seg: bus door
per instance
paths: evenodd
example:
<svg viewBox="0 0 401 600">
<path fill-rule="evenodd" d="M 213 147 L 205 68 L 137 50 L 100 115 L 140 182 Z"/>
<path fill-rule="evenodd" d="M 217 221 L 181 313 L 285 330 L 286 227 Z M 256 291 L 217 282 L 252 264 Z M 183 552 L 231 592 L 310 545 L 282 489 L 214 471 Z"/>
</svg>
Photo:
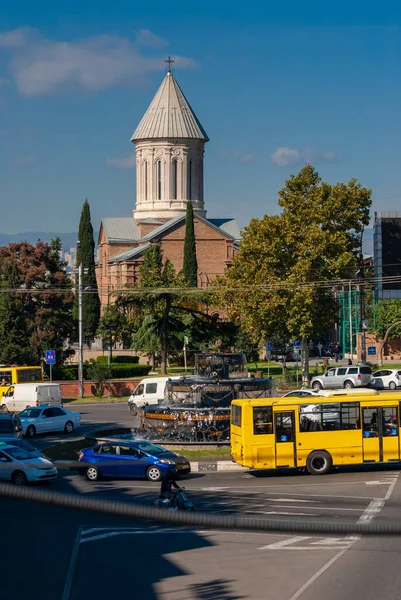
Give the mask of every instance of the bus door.
<svg viewBox="0 0 401 600">
<path fill-rule="evenodd" d="M 275 445 L 276 467 L 295 467 L 296 464 L 295 428 L 295 411 L 284 411 L 282 412 L 275 412 Z"/>
<path fill-rule="evenodd" d="M 363 427 L 363 462 L 369 462 L 398 461 L 400 458 L 399 435 L 399 414 L 398 406 L 375 407 L 362 407 Z"/>
</svg>

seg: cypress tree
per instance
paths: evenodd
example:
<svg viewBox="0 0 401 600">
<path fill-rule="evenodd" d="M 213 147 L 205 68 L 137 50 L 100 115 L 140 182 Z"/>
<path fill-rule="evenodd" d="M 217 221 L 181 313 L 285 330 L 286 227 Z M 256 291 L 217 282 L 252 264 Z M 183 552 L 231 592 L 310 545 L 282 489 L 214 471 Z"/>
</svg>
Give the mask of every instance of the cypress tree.
<svg viewBox="0 0 401 600">
<path fill-rule="evenodd" d="M 183 274 L 187 283 L 191 287 L 197 287 L 197 272 L 198 270 L 196 254 L 196 247 L 193 215 L 193 206 L 191 201 L 188 201 L 187 206 L 185 226 L 186 226 L 185 234 L 184 247 Z"/>
<path fill-rule="evenodd" d="M 82 280 L 84 293 L 83 294 L 83 333 L 84 337 L 94 340 L 99 323 L 100 315 L 100 302 L 97 285 L 95 271 L 95 245 L 90 213 L 90 207 L 87 199 L 83 205 L 79 226 L 78 237 L 79 243 L 77 248 L 76 263 L 77 269 L 81 263 L 84 270 Z M 74 319 L 78 320 L 78 293 L 75 296 L 74 315 Z M 90 293 L 85 293 L 86 288 L 90 287 Z M 78 287 L 78 275 L 76 281 Z"/>
</svg>

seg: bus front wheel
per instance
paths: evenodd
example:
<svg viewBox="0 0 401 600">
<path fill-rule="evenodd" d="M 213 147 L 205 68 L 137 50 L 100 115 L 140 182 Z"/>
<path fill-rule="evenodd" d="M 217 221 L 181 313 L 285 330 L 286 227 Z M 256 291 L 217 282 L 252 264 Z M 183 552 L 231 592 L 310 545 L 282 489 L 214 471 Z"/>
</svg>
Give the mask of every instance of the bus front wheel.
<svg viewBox="0 0 401 600">
<path fill-rule="evenodd" d="M 322 475 L 327 473 L 331 469 L 332 465 L 332 459 L 329 453 L 325 451 L 313 451 L 308 457 L 306 467 L 308 472 L 312 475 Z"/>
</svg>

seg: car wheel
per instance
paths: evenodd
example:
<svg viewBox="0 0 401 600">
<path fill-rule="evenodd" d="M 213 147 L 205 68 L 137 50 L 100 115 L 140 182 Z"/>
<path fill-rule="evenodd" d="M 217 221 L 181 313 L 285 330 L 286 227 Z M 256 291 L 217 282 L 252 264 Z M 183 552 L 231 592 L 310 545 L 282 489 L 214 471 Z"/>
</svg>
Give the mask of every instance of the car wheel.
<svg viewBox="0 0 401 600">
<path fill-rule="evenodd" d="M 131 413 L 135 416 L 137 413 L 137 409 L 138 411 L 137 405 L 135 403 L 131 403 L 133 404 L 130 404 L 130 409 Z"/>
<path fill-rule="evenodd" d="M 95 466 L 92 465 L 86 468 L 86 476 L 88 480 L 92 481 L 96 481 L 100 478 L 100 474 L 98 468 Z"/>
<path fill-rule="evenodd" d="M 320 391 L 322 388 L 322 386 L 320 382 L 317 381 L 313 383 L 312 388 L 313 389 L 317 391 Z"/>
<path fill-rule="evenodd" d="M 389 389 L 394 390 L 396 390 L 397 386 L 395 382 L 391 381 L 389 384 Z"/>
<path fill-rule="evenodd" d="M 308 472 L 312 475 L 322 475 L 327 473 L 331 469 L 332 465 L 332 459 L 329 453 L 325 451 L 314 451 L 308 456 L 306 466 Z"/>
<path fill-rule="evenodd" d="M 344 382 L 344 386 L 343 384 L 344 389 L 350 389 L 354 388 L 354 385 L 352 381 L 348 381 Z"/>
<path fill-rule="evenodd" d="M 31 438 L 35 436 L 36 434 L 36 430 L 35 426 L 31 425 L 29 425 L 26 431 L 26 435 Z"/>
<path fill-rule="evenodd" d="M 11 477 L 11 481 L 16 485 L 17 485 L 21 486 L 26 484 L 27 482 L 27 478 L 24 472 L 19 470 L 13 472 Z"/>
<path fill-rule="evenodd" d="M 153 465 L 148 468 L 146 472 L 146 477 L 149 481 L 158 482 L 162 477 L 162 473 L 160 469 L 156 466 Z"/>
<path fill-rule="evenodd" d="M 72 421 L 67 421 L 65 425 L 64 430 L 67 433 L 72 433 L 74 430 L 74 425 Z"/>
<path fill-rule="evenodd" d="M 3 404 L 1 406 L 1 412 L 4 413 L 8 413 L 9 411 L 7 405 Z"/>
</svg>

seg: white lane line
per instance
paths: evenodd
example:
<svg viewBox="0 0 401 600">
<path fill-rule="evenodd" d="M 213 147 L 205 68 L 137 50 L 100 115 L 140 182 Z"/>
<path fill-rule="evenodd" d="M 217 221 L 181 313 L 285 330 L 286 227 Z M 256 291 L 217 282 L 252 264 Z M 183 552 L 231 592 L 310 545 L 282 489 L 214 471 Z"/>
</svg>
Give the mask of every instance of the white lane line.
<svg viewBox="0 0 401 600">
<path fill-rule="evenodd" d="M 168 534 L 172 535 L 181 534 L 186 534 L 193 533 L 195 530 L 162 530 L 134 530 L 118 529 L 120 530 L 109 531 L 105 533 L 94 536 L 89 537 L 85 537 L 80 540 L 80 544 L 99 540 L 117 536 L 122 535 L 159 535 Z"/>
<path fill-rule="evenodd" d="M 319 515 L 312 513 L 295 512 L 273 511 L 247 511 L 252 513 L 253 514 L 275 515 L 290 516 L 302 516 L 315 517 Z"/>
<path fill-rule="evenodd" d="M 352 543 L 346 548 L 342 549 L 324 565 L 297 590 L 288 600 L 296 600 L 323 574 L 336 562 L 343 556 L 350 547 L 360 539 L 360 536 L 348 536 Z M 369 522 L 365 520 L 365 515 L 371 515 L 369 520 L 371 521 L 380 511 L 369 512 L 369 506 L 376 501 L 383 501 L 382 508 L 385 502 L 390 498 L 399 477 L 396 477 L 390 486 L 384 498 L 385 499 L 374 499 L 365 510 L 357 522 L 359 524 Z"/>
<path fill-rule="evenodd" d="M 289 498 L 267 498 L 267 500 L 274 502 L 288 502 L 307 503 L 315 503 L 319 501 L 314 500 L 297 499 Z"/>
<path fill-rule="evenodd" d="M 302 542 L 308 539 L 311 539 L 311 536 L 296 536 L 282 541 L 273 543 L 259 548 L 260 550 L 271 549 L 279 549 L 302 541 Z"/>
<path fill-rule="evenodd" d="M 65 584 L 62 597 L 62 600 L 69 600 L 71 592 L 78 556 L 81 539 L 82 530 L 82 526 L 79 526 L 73 548 L 70 561 Z"/>
<path fill-rule="evenodd" d="M 315 506 L 307 507 L 305 505 L 304 509 L 316 510 L 325 511 L 340 511 L 361 512 L 362 508 L 348 508 L 326 507 L 319 507 Z M 297 506 L 290 506 L 286 505 L 282 506 L 273 504 L 275 505 L 271 508 L 284 508 L 293 509 L 300 508 Z"/>
</svg>

